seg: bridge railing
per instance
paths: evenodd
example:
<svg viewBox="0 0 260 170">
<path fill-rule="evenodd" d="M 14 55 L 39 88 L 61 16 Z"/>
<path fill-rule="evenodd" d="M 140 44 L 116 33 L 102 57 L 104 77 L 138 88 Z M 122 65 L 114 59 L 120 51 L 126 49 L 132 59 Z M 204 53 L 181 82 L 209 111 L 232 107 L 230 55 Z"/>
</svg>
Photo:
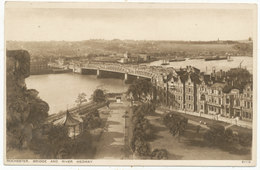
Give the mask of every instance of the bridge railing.
<svg viewBox="0 0 260 170">
<path fill-rule="evenodd" d="M 154 74 L 149 68 L 150 67 L 145 67 L 139 68 L 139 66 L 129 66 L 117 64 L 90 64 L 92 63 L 83 65 L 83 67 L 95 69 L 107 70 L 108 71 L 113 71 L 125 73 L 131 74 L 138 75 L 151 78 L 152 76 L 153 78 Z"/>
</svg>

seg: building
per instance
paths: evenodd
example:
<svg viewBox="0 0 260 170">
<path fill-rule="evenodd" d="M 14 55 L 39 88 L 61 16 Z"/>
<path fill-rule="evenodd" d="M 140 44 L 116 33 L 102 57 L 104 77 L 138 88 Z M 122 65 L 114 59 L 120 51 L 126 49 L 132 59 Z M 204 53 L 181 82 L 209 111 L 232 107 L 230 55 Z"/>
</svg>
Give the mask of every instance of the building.
<svg viewBox="0 0 260 170">
<path fill-rule="evenodd" d="M 223 95 L 224 97 L 223 88 L 224 88 L 226 84 L 224 83 L 215 83 L 210 86 L 208 86 L 207 91 L 206 99 L 207 103 L 207 113 L 213 115 L 219 115 L 223 114 Z"/>
<path fill-rule="evenodd" d="M 123 57 L 118 61 L 121 63 L 141 63 L 150 61 L 150 56 L 145 54 L 131 54 L 127 52 L 123 55 Z"/>
<path fill-rule="evenodd" d="M 176 108 L 180 109 L 184 109 L 185 99 L 185 92 L 184 83 L 182 81 L 180 76 L 176 76 L 178 77 L 172 77 L 170 81 L 169 82 L 169 89 L 170 93 L 174 94 L 174 100 L 175 98 L 173 105 Z"/>
<path fill-rule="evenodd" d="M 210 81 L 209 76 L 207 75 L 203 75 L 201 81 L 201 83 L 197 85 L 197 109 L 196 111 L 201 114 L 208 114 L 208 112 L 206 96 L 208 96 L 208 88 Z"/>
<path fill-rule="evenodd" d="M 233 89 L 230 91 L 230 95 L 232 96 L 231 100 L 232 106 L 230 117 L 238 117 L 240 118 L 242 114 L 242 93 L 241 95 L 239 89 Z"/>
<path fill-rule="evenodd" d="M 192 112 L 197 111 L 197 86 L 200 82 L 198 75 L 194 72 L 192 72 L 188 74 L 188 77 L 186 81 L 185 82 L 185 110 L 190 111 Z"/>
<path fill-rule="evenodd" d="M 253 85 L 252 83 L 248 83 L 244 88 L 242 94 L 242 100 L 243 104 L 241 104 L 242 106 L 242 113 L 241 118 L 245 120 L 252 120 L 253 118 Z"/>
<path fill-rule="evenodd" d="M 30 73 L 31 75 L 36 74 L 45 74 L 51 72 L 51 70 L 49 66 L 48 65 L 48 61 L 44 59 L 37 59 L 35 60 L 31 60 L 30 63 Z"/>
<path fill-rule="evenodd" d="M 78 136 L 83 131 L 82 120 L 81 118 L 72 117 L 72 116 L 67 109 L 66 115 L 60 119 L 59 119 L 53 123 L 55 124 L 53 125 L 60 126 L 65 126 L 67 128 L 68 134 L 69 137 L 75 139 L 77 135 Z"/>
</svg>

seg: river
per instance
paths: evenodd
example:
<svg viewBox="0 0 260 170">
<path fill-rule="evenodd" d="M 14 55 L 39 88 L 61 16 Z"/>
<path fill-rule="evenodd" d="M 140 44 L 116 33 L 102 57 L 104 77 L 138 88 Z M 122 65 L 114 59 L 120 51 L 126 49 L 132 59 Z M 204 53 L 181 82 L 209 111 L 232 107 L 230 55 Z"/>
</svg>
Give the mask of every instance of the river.
<svg viewBox="0 0 260 170">
<path fill-rule="evenodd" d="M 96 88 L 100 88 L 108 92 L 125 92 L 128 87 L 123 80 L 106 78 L 107 79 L 97 79 L 95 75 L 84 75 L 69 73 L 64 74 L 57 74 L 37 75 L 33 75 L 27 78 L 26 79 L 26 84 L 28 89 L 36 89 L 39 93 L 39 97 L 48 103 L 50 108 L 49 113 L 50 114 L 58 113 L 59 111 L 64 110 L 68 107 L 70 108 L 76 106 L 75 101 L 79 93 L 84 92 L 87 96 L 88 101 L 91 96 Z"/>
<path fill-rule="evenodd" d="M 87 94 L 87 98 L 89 99 L 93 93 L 96 88 L 100 88 L 105 90 L 108 92 L 125 92 L 128 87 L 123 80 L 117 79 L 98 79 L 93 75 L 84 75 L 69 73 L 64 74 L 57 74 L 37 75 L 33 75 L 26 79 L 26 84 L 29 89 L 35 89 L 39 92 L 39 96 L 49 104 L 50 108 L 49 114 L 56 113 L 67 108 L 67 106 L 70 108 L 76 106 L 75 101 L 79 93 L 83 92 Z M 225 71 L 231 68 L 240 66 L 241 61 L 242 62 L 241 66 L 244 68 L 246 67 L 252 74 L 253 70 L 253 57 L 230 57 L 234 61 L 221 60 L 205 61 L 202 59 L 195 60 L 187 59 L 185 61 L 177 62 L 170 62 L 170 65 L 166 65 L 166 67 L 183 68 L 189 65 L 193 66 L 203 71 L 212 72 L 213 66 L 217 70 L 221 69 Z M 149 64 L 155 66 L 160 66 L 163 61 L 156 61 Z"/>
<path fill-rule="evenodd" d="M 221 69 L 224 71 L 226 71 L 230 69 L 231 68 L 239 67 L 241 62 L 241 67 L 244 68 L 248 69 L 248 70 L 251 74 L 253 71 L 253 57 L 232 57 L 230 58 L 234 61 L 220 60 L 205 61 L 204 59 L 186 59 L 185 61 L 175 62 L 170 62 L 170 64 L 168 65 L 163 66 L 166 67 L 171 67 L 179 69 L 179 68 L 183 68 L 190 65 L 191 66 L 193 66 L 199 69 L 204 72 L 212 72 L 213 68 L 217 69 L 215 70 L 217 71 Z M 154 66 L 160 66 L 163 61 L 159 60 L 161 61 L 155 61 L 149 64 L 149 65 Z"/>
</svg>

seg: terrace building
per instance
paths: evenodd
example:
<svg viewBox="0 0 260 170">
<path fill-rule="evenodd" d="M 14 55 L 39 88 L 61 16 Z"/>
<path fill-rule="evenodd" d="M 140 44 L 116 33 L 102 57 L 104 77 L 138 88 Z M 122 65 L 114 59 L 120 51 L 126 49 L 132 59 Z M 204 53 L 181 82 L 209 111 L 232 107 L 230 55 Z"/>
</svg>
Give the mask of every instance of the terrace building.
<svg viewBox="0 0 260 170">
<path fill-rule="evenodd" d="M 185 110 L 193 112 L 197 110 L 197 86 L 200 82 L 198 75 L 195 73 L 189 73 L 188 76 L 188 78 L 185 83 Z"/>
<path fill-rule="evenodd" d="M 244 88 L 243 90 L 242 97 L 243 104 L 241 104 L 242 106 L 242 113 L 241 118 L 245 120 L 252 120 L 253 116 L 253 85 L 252 83 L 248 83 Z"/>
<path fill-rule="evenodd" d="M 179 109 L 184 109 L 185 107 L 185 92 L 184 83 L 181 78 L 180 76 L 176 77 L 172 77 L 170 81 L 169 90 L 170 88 L 170 93 L 174 94 L 175 103 L 174 101 L 173 105 L 174 106 Z"/>
<path fill-rule="evenodd" d="M 201 81 L 201 83 L 197 85 L 197 109 L 196 111 L 201 114 L 208 114 L 207 104 L 206 97 L 207 95 L 208 97 L 208 87 L 210 82 L 209 81 L 209 76 L 205 75 L 203 75 Z"/>
<path fill-rule="evenodd" d="M 223 88 L 224 88 L 226 84 L 222 83 L 215 83 L 210 86 L 208 86 L 207 91 L 206 99 L 207 103 L 207 113 L 209 114 L 216 115 L 223 114 L 223 95 L 224 97 Z"/>
</svg>

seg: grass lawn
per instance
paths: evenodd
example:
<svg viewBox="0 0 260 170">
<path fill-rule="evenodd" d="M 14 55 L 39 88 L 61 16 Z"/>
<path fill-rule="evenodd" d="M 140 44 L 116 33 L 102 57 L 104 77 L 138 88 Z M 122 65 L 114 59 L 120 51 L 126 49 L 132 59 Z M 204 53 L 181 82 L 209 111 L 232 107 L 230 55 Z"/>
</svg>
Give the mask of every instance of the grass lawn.
<svg viewBox="0 0 260 170">
<path fill-rule="evenodd" d="M 246 160 L 251 159 L 251 155 L 250 150 L 238 150 L 241 152 L 235 152 L 232 150 L 227 151 L 226 148 L 211 147 L 206 144 L 203 139 L 203 135 L 206 130 L 207 129 L 201 128 L 199 134 L 197 134 L 195 125 L 189 123 L 185 132 L 183 136 L 178 141 L 178 138 L 171 135 L 168 129 L 164 125 L 161 118 L 163 115 L 156 113 L 155 114 L 147 116 L 146 117 L 150 122 L 153 126 L 155 130 L 155 138 L 150 141 L 151 147 L 152 150 L 157 148 L 158 149 L 165 149 L 169 152 L 168 159 L 171 160 Z M 185 115 L 189 118 L 191 118 L 190 115 Z M 197 121 L 202 120 L 200 119 L 196 119 Z M 211 120 L 207 121 L 210 123 Z"/>
<path fill-rule="evenodd" d="M 170 112 L 173 112 L 177 114 L 185 117 L 189 119 L 190 120 L 192 120 L 198 122 L 200 121 L 208 123 L 206 124 L 208 125 L 217 124 L 225 126 L 229 125 L 228 123 L 220 121 L 209 119 L 202 117 L 195 116 L 191 115 L 178 112 L 172 111 Z M 235 131 L 248 134 L 252 134 L 252 129 L 249 129 L 245 128 L 235 125 L 234 125 L 229 128 L 233 130 L 234 131 Z"/>
</svg>

